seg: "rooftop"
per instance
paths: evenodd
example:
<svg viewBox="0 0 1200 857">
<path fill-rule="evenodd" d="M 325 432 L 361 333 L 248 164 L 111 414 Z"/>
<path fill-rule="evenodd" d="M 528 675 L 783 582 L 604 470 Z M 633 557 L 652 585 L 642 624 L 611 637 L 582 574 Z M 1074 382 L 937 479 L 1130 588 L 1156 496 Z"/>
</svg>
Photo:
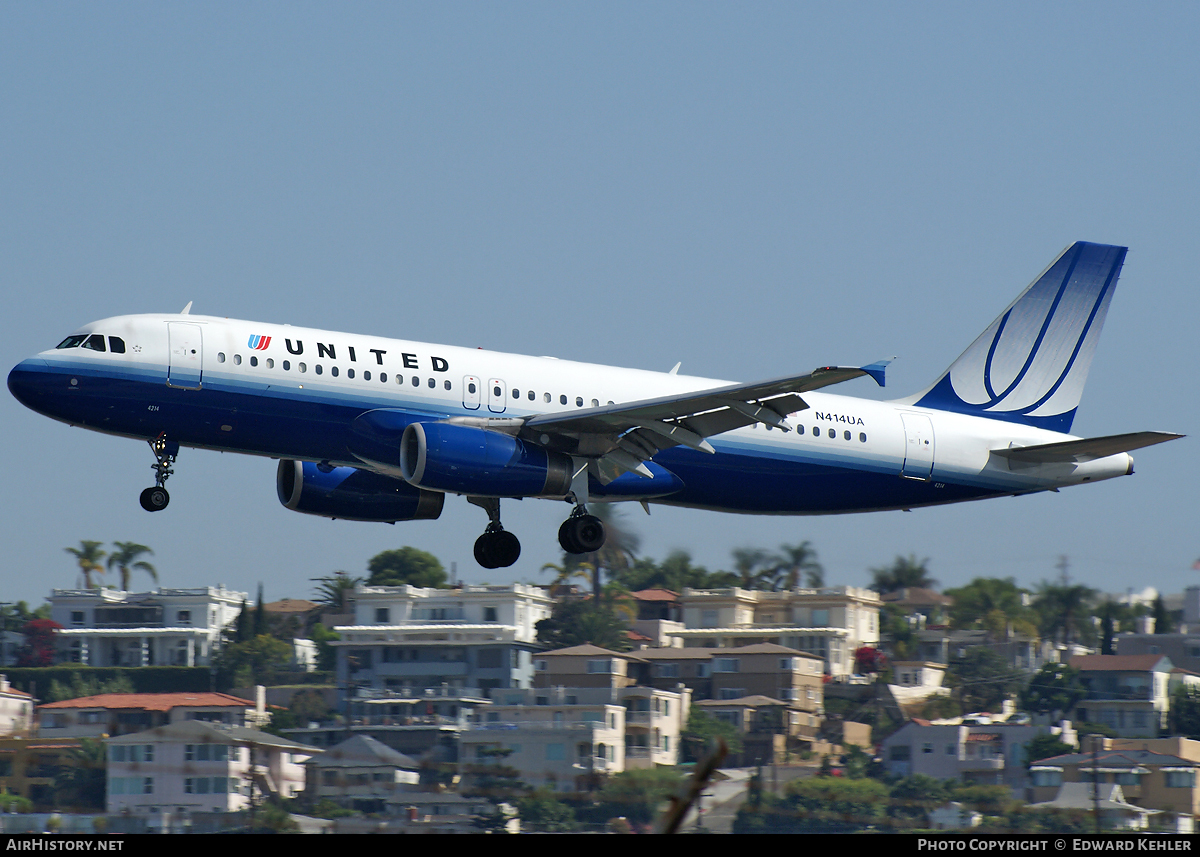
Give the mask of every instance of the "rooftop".
<svg viewBox="0 0 1200 857">
<path fill-rule="evenodd" d="M 102 694 L 49 703 L 39 706 L 39 710 L 50 709 L 76 709 L 85 708 L 130 709 L 167 712 L 178 707 L 226 707 L 255 708 L 255 702 L 227 694 L 210 692 L 176 692 L 172 693 L 116 693 Z"/>
</svg>

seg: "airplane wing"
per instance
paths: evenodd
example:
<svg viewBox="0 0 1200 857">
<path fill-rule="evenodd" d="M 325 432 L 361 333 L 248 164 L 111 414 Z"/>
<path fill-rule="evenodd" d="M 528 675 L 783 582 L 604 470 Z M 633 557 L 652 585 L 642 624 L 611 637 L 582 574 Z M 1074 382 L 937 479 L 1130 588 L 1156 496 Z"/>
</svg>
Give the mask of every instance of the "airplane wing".
<svg viewBox="0 0 1200 857">
<path fill-rule="evenodd" d="M 993 454 L 1025 464 L 1064 463 L 1082 463 L 1176 439 L 1184 436 L 1176 433 L 1148 431 L 1030 446 L 990 450 Z"/>
<path fill-rule="evenodd" d="M 554 414 L 535 415 L 524 420 L 519 435 L 551 448 L 591 459 L 595 466 L 593 472 L 604 485 L 628 470 L 653 479 L 645 463 L 662 449 L 680 445 L 710 453 L 715 451 L 705 438 L 759 422 L 787 431 L 791 429 L 785 415 L 809 408 L 800 394 L 862 376 L 871 376 L 882 387 L 887 360 L 860 367 L 822 367 L 804 375 L 783 377 L 757 383 L 737 384 L 678 395 Z"/>
</svg>

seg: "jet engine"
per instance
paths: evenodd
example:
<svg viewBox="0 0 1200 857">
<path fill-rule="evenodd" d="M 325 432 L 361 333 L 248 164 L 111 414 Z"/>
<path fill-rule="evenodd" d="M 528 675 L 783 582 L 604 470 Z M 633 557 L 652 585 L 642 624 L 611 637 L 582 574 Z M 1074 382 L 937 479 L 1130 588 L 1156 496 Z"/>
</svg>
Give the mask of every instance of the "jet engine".
<svg viewBox="0 0 1200 857">
<path fill-rule="evenodd" d="M 563 497 L 570 491 L 572 466 L 570 456 L 548 450 L 501 432 L 443 422 L 418 422 L 408 425 L 403 434 L 400 446 L 400 470 L 405 479 L 414 486 L 431 490 L 492 497 Z"/>
<path fill-rule="evenodd" d="M 277 472 L 277 491 L 281 504 L 294 511 L 337 519 L 393 523 L 397 521 L 435 519 L 440 516 L 444 502 L 444 494 L 416 488 L 400 480 L 351 467 L 336 467 L 292 460 L 280 460 Z"/>
</svg>

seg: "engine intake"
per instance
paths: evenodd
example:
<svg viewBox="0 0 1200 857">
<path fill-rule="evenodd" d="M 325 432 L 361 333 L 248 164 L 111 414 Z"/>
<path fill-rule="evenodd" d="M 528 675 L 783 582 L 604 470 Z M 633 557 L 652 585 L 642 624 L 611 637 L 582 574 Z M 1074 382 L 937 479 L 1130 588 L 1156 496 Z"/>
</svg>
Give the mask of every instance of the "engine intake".
<svg viewBox="0 0 1200 857">
<path fill-rule="evenodd" d="M 493 497 L 563 497 L 570 491 L 572 466 L 570 456 L 550 451 L 501 432 L 442 422 L 411 423 L 405 430 L 400 445 L 400 467 L 402 475 L 411 485 L 432 490 Z"/>
<path fill-rule="evenodd" d="M 277 470 L 277 493 L 282 504 L 287 508 L 299 512 L 337 519 L 393 523 L 397 521 L 436 519 L 441 515 L 445 495 L 434 491 L 425 491 L 399 480 L 351 467 L 325 467 L 309 462 L 281 460 Z"/>
</svg>

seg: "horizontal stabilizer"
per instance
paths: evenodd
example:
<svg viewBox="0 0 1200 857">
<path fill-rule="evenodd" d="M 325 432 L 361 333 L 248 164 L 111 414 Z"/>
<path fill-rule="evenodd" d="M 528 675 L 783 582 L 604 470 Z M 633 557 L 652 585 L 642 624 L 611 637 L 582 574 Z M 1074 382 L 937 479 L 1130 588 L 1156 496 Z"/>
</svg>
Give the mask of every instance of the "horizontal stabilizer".
<svg viewBox="0 0 1200 857">
<path fill-rule="evenodd" d="M 1176 433 L 1147 431 L 1031 446 L 992 450 L 993 454 L 1015 461 L 1033 464 L 1052 463 L 1082 463 L 1176 439 L 1184 436 Z"/>
</svg>

